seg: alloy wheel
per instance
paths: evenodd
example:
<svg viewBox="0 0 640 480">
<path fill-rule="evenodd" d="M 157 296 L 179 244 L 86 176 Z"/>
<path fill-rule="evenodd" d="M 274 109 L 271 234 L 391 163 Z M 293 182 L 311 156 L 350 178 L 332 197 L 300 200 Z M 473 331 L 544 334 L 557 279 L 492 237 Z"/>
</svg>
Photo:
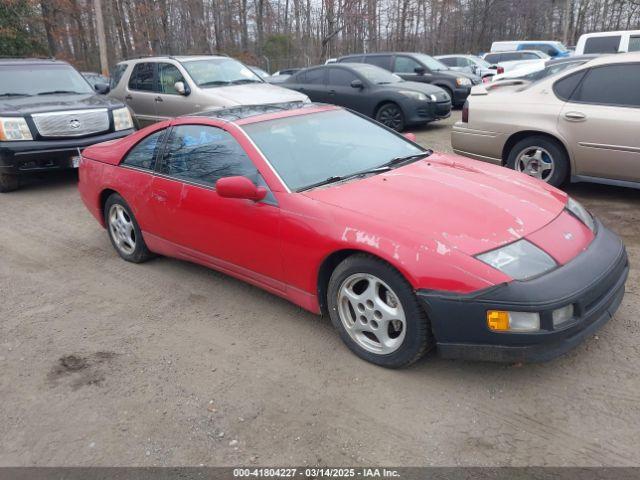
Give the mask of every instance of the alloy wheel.
<svg viewBox="0 0 640 480">
<path fill-rule="evenodd" d="M 402 114 L 401 110 L 397 107 L 392 105 L 388 105 L 381 110 L 378 115 L 378 121 L 386 126 L 395 130 L 399 130 L 402 126 L 403 122 Z"/>
<path fill-rule="evenodd" d="M 111 235 L 118 249 L 123 253 L 127 255 L 130 255 L 134 253 L 136 246 L 136 238 L 135 229 L 131 218 L 123 206 L 118 204 L 111 205 L 109 212 L 109 227 Z"/>
<path fill-rule="evenodd" d="M 350 276 L 343 281 L 338 290 L 338 313 L 342 324 L 351 338 L 360 346 L 370 352 L 384 355 L 392 353 L 401 347 L 405 337 L 407 325 L 405 313 L 397 295 L 386 283 L 372 274 L 358 273 Z"/>
<path fill-rule="evenodd" d="M 530 146 L 521 151 L 516 157 L 515 166 L 515 170 L 520 172 L 547 182 L 552 177 L 555 170 L 555 162 L 553 157 L 546 149 L 536 146 Z"/>
</svg>

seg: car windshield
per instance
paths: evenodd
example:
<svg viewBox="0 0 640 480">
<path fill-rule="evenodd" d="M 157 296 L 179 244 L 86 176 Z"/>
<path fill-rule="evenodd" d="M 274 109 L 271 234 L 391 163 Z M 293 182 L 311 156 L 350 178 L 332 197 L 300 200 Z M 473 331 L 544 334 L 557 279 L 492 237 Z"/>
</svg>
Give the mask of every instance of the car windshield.
<svg viewBox="0 0 640 480">
<path fill-rule="evenodd" d="M 429 153 L 403 138 L 403 137 L 359 116 L 343 110 L 333 110 L 294 116 L 249 124 L 243 127 L 246 132 L 266 157 L 291 191 L 299 191 L 333 178 L 338 179 L 379 167 L 397 158 Z"/>
<path fill-rule="evenodd" d="M 200 87 L 210 88 L 228 85 L 236 85 L 248 83 L 262 83 L 262 79 L 257 75 L 252 70 L 236 60 L 229 58 L 211 58 L 211 59 L 187 61 L 182 63 L 185 68 L 196 84 Z"/>
<path fill-rule="evenodd" d="M 94 92 L 88 82 L 72 67 L 68 65 L 51 63 L 53 64 L 36 64 L 6 65 L 0 67 L 0 96 L 28 96 L 58 94 L 90 94 Z"/>
<path fill-rule="evenodd" d="M 376 66 L 365 64 L 351 64 L 352 68 L 363 76 L 372 83 L 381 85 L 386 84 L 400 83 L 405 81 L 402 78 L 382 68 Z"/>
<path fill-rule="evenodd" d="M 449 67 L 432 57 L 428 55 L 422 54 L 414 54 L 413 56 L 422 63 L 430 70 L 434 71 L 449 70 Z"/>
<path fill-rule="evenodd" d="M 479 57 L 474 57 L 476 56 L 472 57 L 472 61 L 477 65 L 483 68 L 490 68 L 491 66 L 491 64 L 485 60 Z"/>
</svg>

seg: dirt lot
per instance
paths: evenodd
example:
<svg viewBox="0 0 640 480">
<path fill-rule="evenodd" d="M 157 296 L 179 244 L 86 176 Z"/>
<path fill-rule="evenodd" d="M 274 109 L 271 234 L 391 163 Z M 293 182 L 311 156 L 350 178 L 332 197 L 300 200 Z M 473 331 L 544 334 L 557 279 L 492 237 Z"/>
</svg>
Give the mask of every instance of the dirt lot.
<svg viewBox="0 0 640 480">
<path fill-rule="evenodd" d="M 74 175 L 61 175 L 0 198 L 0 465 L 313 465 L 640 465 L 640 347 L 640 273 L 633 267 L 625 299 L 616 317 L 594 337 L 564 357 L 547 364 L 514 366 L 442 360 L 432 354 L 408 371 L 387 371 L 359 360 L 342 345 L 327 319 L 318 318 L 276 297 L 228 277 L 188 263 L 162 258 L 143 265 L 128 264 L 117 257 L 105 233 L 80 203 Z M 633 266 L 640 260 L 640 191 L 594 185 L 570 186 L 572 192 L 625 239 Z M 452 120 L 417 131 L 420 142 L 439 150 L 449 150 L 449 128 Z"/>
</svg>

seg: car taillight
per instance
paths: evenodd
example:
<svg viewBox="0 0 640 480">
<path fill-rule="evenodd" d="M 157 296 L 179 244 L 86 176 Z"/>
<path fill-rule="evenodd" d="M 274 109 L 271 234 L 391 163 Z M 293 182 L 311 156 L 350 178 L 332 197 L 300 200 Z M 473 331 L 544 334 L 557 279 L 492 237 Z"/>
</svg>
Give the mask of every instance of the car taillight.
<svg viewBox="0 0 640 480">
<path fill-rule="evenodd" d="M 462 111 L 462 122 L 467 123 L 468 123 L 469 115 L 469 104 L 468 100 L 466 101 L 465 102 Z"/>
<path fill-rule="evenodd" d="M 500 66 L 498 66 L 497 69 L 497 74 L 503 74 L 505 70 L 504 71 L 504 67 Z"/>
</svg>

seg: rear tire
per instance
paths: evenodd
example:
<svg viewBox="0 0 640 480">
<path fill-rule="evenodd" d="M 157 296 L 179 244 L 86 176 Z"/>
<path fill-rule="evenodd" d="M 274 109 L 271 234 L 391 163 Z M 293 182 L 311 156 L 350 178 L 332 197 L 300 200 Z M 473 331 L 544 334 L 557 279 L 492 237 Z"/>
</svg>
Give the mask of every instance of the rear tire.
<svg viewBox="0 0 640 480">
<path fill-rule="evenodd" d="M 8 174 L 0 174 L 0 193 L 6 193 L 14 191 L 19 189 L 19 179 L 17 176 Z"/>
<path fill-rule="evenodd" d="M 402 274 L 389 264 L 375 257 L 365 254 L 357 254 L 347 258 L 338 265 L 331 276 L 327 291 L 327 304 L 331 320 L 347 347 L 359 357 L 374 364 L 389 368 L 400 368 L 405 367 L 419 360 L 435 343 L 432 335 L 430 323 L 412 288 Z"/>
<path fill-rule="evenodd" d="M 556 187 L 560 187 L 567 179 L 570 169 L 567 155 L 561 145 L 555 140 L 545 136 L 537 135 L 533 135 L 517 142 L 511 149 L 507 159 L 506 166 L 512 169 L 539 179 Z"/>
<path fill-rule="evenodd" d="M 113 193 L 108 198 L 105 204 L 104 211 L 104 216 L 109 237 L 114 248 L 120 256 L 124 260 L 134 263 L 142 263 L 148 260 L 154 256 L 147 247 L 138 224 L 130 208 L 124 199 L 118 193 Z"/>
<path fill-rule="evenodd" d="M 389 102 L 384 104 L 377 110 L 375 120 L 390 128 L 399 132 L 405 129 L 405 122 L 404 115 L 400 106 L 392 102 Z"/>
</svg>

